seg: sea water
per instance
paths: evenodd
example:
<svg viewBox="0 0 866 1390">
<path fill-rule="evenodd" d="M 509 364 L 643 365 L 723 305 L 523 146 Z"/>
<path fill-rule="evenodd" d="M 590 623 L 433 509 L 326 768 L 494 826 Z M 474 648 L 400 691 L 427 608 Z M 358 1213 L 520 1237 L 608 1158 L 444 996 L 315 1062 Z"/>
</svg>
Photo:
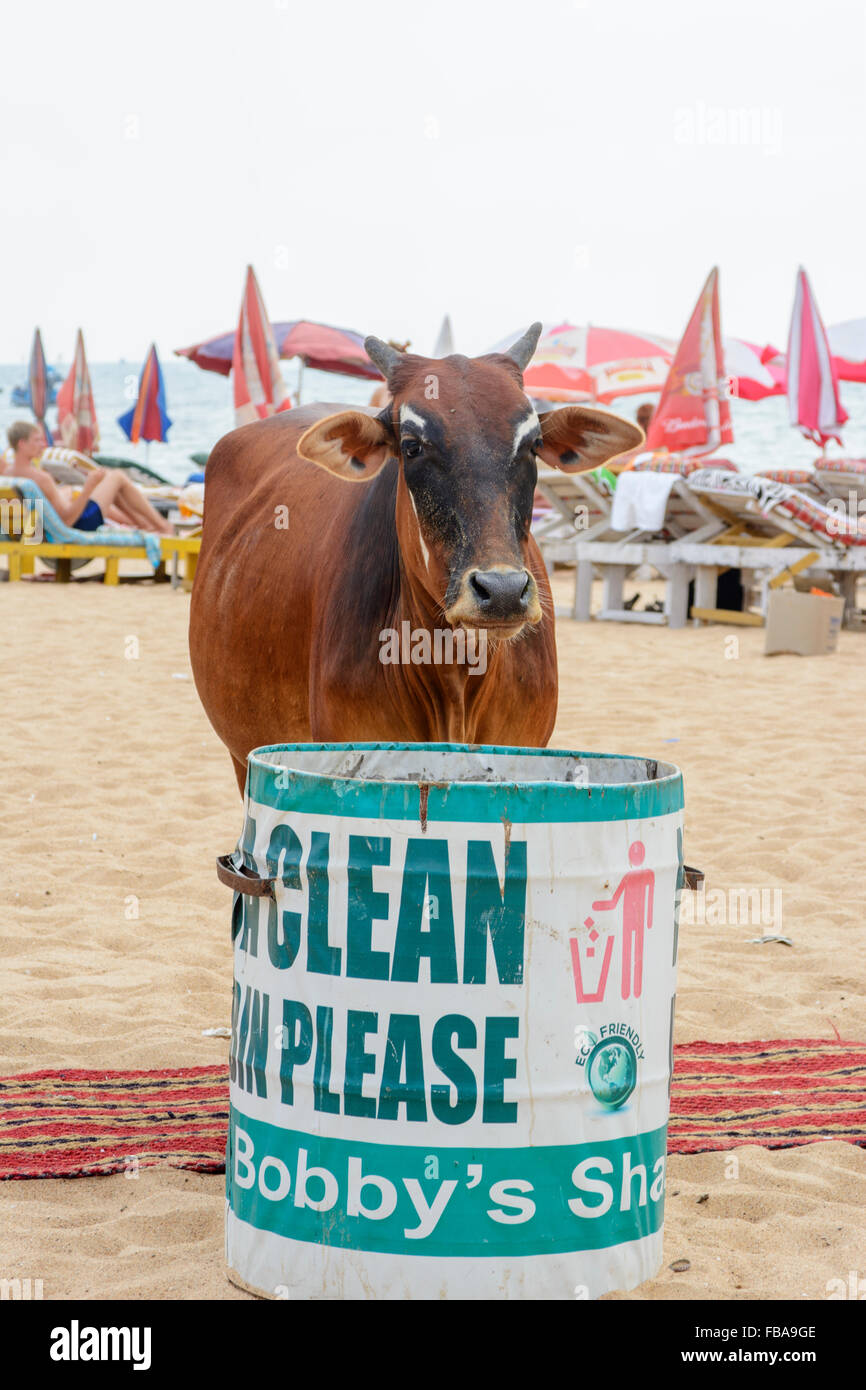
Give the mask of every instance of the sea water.
<svg viewBox="0 0 866 1390">
<path fill-rule="evenodd" d="M 168 413 L 173 422 L 166 444 L 132 445 L 121 430 L 116 418 L 129 410 L 137 395 L 140 364 L 131 362 L 91 363 L 91 375 L 100 432 L 100 452 L 143 462 L 172 482 L 183 482 L 194 467 L 189 454 L 209 451 L 221 436 L 235 427 L 230 378 L 203 371 L 190 362 L 167 357 L 162 362 Z M 766 467 L 809 467 L 819 450 L 789 426 L 787 398 L 773 397 L 757 402 L 732 400 L 735 443 L 719 451 L 719 455 L 734 460 L 744 472 L 752 473 Z M 321 401 L 352 406 L 367 403 L 376 383 L 371 381 L 306 370 L 302 382 L 302 403 Z M 850 419 L 843 432 L 846 455 L 866 458 L 866 384 L 842 382 L 839 392 Z M 5 431 L 14 420 L 31 418 L 26 407 L 11 406 L 11 388 L 27 381 L 26 364 L 0 364 L 0 440 L 5 448 Z M 632 419 L 641 402 L 657 403 L 658 395 L 623 397 L 609 407 Z M 294 398 L 298 382 L 298 363 L 293 361 L 282 364 L 284 379 Z M 56 426 L 56 408 L 48 409 L 49 428 Z"/>
</svg>

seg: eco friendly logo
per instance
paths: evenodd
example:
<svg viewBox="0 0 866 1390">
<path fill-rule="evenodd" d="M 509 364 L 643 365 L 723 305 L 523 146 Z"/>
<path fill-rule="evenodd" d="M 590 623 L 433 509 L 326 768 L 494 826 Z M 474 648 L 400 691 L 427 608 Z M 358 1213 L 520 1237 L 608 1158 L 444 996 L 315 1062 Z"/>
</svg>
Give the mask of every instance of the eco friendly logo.
<svg viewBox="0 0 866 1390">
<path fill-rule="evenodd" d="M 605 1109 L 616 1110 L 623 1106 L 636 1088 L 638 1061 L 643 1059 L 643 1049 L 638 1032 L 625 1023 L 602 1024 L 598 1035 L 587 1029 L 581 1029 L 576 1036 L 578 1051 L 576 1065 L 582 1067 L 590 1090 L 595 1098 Z"/>
</svg>

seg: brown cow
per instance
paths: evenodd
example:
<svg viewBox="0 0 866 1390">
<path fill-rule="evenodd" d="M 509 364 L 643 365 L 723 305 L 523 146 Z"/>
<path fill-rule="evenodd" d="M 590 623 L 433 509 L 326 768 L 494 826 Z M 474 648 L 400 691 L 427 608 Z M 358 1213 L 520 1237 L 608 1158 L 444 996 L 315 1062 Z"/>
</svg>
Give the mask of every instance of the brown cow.
<svg viewBox="0 0 866 1390">
<path fill-rule="evenodd" d="M 522 390 L 522 371 L 532 356 L 541 326 L 536 324 L 507 354 L 434 360 L 396 351 L 372 337 L 366 350 L 383 372 L 393 399 L 382 412 L 320 404 L 304 407 L 234 431 L 220 441 L 207 462 L 204 536 L 191 607 L 190 651 L 197 688 L 212 725 L 230 751 L 241 790 L 247 754 L 255 746 L 284 741 L 445 741 L 544 746 L 552 733 L 557 707 L 557 673 L 552 599 L 543 560 L 529 532 L 538 458 L 567 472 L 591 468 L 642 441 L 636 425 L 603 411 L 568 406 L 539 418 Z M 397 663 L 387 657 L 395 636 L 412 639 L 414 660 L 403 642 Z M 468 644 L 461 660 L 457 634 Z"/>
</svg>

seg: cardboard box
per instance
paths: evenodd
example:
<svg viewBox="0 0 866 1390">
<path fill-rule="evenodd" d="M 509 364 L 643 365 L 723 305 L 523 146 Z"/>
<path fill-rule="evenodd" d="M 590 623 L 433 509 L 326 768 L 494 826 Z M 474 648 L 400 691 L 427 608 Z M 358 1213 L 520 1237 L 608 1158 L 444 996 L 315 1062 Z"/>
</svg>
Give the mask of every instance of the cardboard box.
<svg viewBox="0 0 866 1390">
<path fill-rule="evenodd" d="M 828 654 L 836 650 L 846 602 L 843 598 L 801 593 L 793 589 L 778 589 L 769 594 L 766 622 L 765 655 L 783 652 L 804 655 Z"/>
</svg>

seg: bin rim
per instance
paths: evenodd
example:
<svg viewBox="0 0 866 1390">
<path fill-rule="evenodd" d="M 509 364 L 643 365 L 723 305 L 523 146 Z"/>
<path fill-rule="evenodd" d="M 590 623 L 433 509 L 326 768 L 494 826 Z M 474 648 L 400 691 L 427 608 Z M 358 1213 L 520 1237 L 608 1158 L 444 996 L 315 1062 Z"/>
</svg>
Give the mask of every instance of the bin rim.
<svg viewBox="0 0 866 1390">
<path fill-rule="evenodd" d="M 682 771 L 671 763 L 641 755 L 501 745 L 380 741 L 376 742 L 321 742 L 265 744 L 252 750 L 248 756 L 246 800 L 284 811 L 299 811 L 340 816 L 422 821 L 499 821 L 522 822 L 615 821 L 676 813 L 684 808 Z M 292 769 L 288 764 L 268 761 L 266 754 L 305 753 L 398 752 L 457 753 L 519 757 L 559 757 L 589 761 L 634 762 L 648 769 L 644 780 L 589 784 L 543 780 L 421 780 L 352 777 L 331 772 Z"/>
</svg>

